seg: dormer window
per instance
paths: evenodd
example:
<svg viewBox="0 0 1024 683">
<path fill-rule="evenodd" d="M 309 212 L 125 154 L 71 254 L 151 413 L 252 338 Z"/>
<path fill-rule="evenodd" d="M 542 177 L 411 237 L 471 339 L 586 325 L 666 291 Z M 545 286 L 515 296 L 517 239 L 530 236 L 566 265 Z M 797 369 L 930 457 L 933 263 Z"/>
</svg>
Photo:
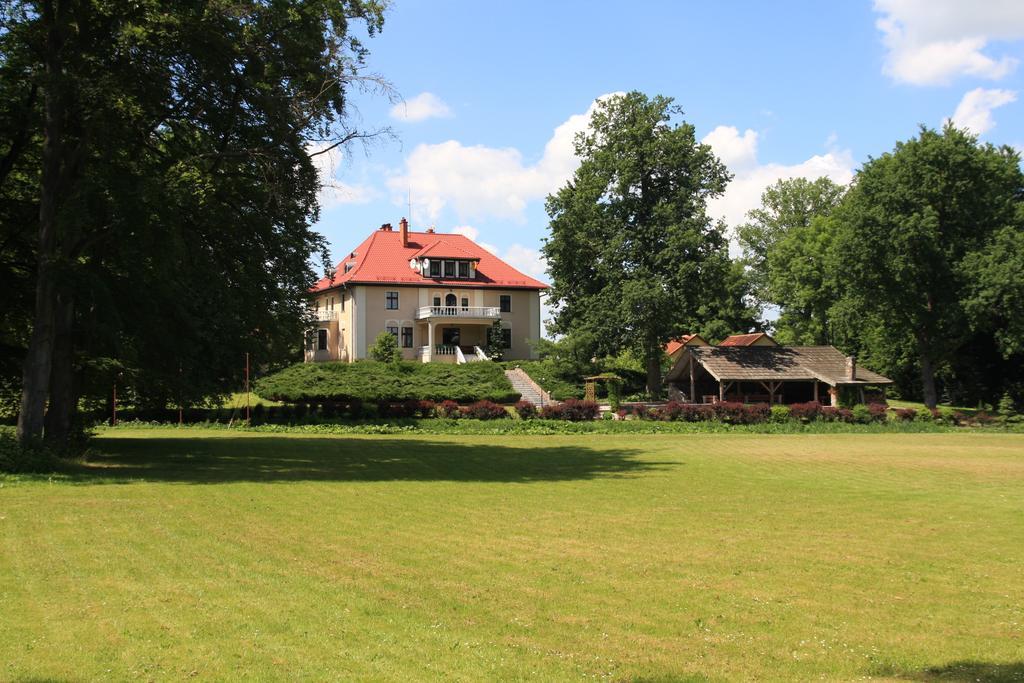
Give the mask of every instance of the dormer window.
<svg viewBox="0 0 1024 683">
<path fill-rule="evenodd" d="M 443 258 L 428 257 L 422 258 L 413 258 L 410 262 L 410 266 L 414 271 L 419 272 L 422 276 L 432 278 L 459 279 L 474 279 L 476 275 L 476 261 L 471 259 Z"/>
</svg>

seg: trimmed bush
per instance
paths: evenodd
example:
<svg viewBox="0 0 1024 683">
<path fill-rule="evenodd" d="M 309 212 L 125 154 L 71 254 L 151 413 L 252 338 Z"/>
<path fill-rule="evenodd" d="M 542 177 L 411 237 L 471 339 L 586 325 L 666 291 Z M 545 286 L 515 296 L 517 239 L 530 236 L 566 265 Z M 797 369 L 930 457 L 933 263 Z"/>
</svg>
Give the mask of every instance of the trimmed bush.
<svg viewBox="0 0 1024 683">
<path fill-rule="evenodd" d="M 330 401 L 350 404 L 354 401 L 371 402 L 386 401 L 394 403 L 410 400 L 453 401 L 466 404 L 481 400 L 488 400 L 498 403 L 513 403 L 521 397 L 513 389 L 499 364 L 487 362 L 460 364 L 407 362 L 383 363 L 372 361 L 359 361 L 354 363 L 336 362 L 314 363 L 300 363 L 258 380 L 256 384 L 257 393 L 265 398 L 290 402 L 311 401 L 317 402 Z"/>
<path fill-rule="evenodd" d="M 770 413 L 769 417 L 771 422 L 776 423 L 786 423 L 791 417 L 791 410 L 789 406 L 783 405 L 773 405 L 770 409 Z"/>
<path fill-rule="evenodd" d="M 789 406 L 791 416 L 795 419 L 805 422 L 809 422 L 815 420 L 821 415 L 822 410 L 822 406 L 817 400 L 804 403 L 796 403 Z"/>
<path fill-rule="evenodd" d="M 563 412 L 561 404 L 549 404 L 542 407 L 539 414 L 541 419 L 554 420 L 559 420 L 563 419 Z"/>
<path fill-rule="evenodd" d="M 459 417 L 460 413 L 458 404 L 454 401 L 449 400 L 445 400 L 435 406 L 436 415 L 441 418 L 452 419 Z"/>
<path fill-rule="evenodd" d="M 914 421 L 917 417 L 917 411 L 912 408 L 896 408 L 893 412 L 897 420 L 905 422 Z"/>
<path fill-rule="evenodd" d="M 521 401 L 518 401 L 515 406 L 515 410 L 521 419 L 531 419 L 537 417 L 537 410 L 535 405 L 527 401 Z"/>
<path fill-rule="evenodd" d="M 460 411 L 464 417 L 475 419 L 484 420 L 503 419 L 509 417 L 509 415 L 505 408 L 493 402 L 484 400 L 476 402 L 468 406 L 464 407 Z"/>
<path fill-rule="evenodd" d="M 560 405 L 562 412 L 562 419 L 570 421 L 579 421 L 592 420 L 596 419 L 600 410 L 597 402 L 573 399 L 568 399 Z"/>
</svg>

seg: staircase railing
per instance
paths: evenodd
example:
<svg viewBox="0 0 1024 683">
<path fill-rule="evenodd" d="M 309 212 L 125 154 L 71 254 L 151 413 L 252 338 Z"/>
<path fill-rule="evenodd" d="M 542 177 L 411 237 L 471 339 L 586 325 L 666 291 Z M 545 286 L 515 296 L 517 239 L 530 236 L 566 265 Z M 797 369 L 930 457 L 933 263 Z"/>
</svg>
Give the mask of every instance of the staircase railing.
<svg viewBox="0 0 1024 683">
<path fill-rule="evenodd" d="M 455 350 L 456 360 L 457 364 L 464 364 L 467 362 L 464 354 L 460 346 L 455 346 Z"/>
<path fill-rule="evenodd" d="M 489 360 L 489 358 L 483 350 L 478 346 L 473 347 L 476 357 L 480 360 L 485 361 Z"/>
</svg>

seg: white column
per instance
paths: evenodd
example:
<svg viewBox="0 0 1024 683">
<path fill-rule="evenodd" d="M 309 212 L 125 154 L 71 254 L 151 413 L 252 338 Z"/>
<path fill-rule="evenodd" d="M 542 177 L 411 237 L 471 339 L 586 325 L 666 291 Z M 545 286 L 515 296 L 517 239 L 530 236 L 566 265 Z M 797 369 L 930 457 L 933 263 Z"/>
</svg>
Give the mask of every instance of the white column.
<svg viewBox="0 0 1024 683">
<path fill-rule="evenodd" d="M 426 360 L 432 360 L 432 356 L 434 345 L 434 323 L 429 321 L 428 322 L 428 351 L 426 355 Z"/>
</svg>

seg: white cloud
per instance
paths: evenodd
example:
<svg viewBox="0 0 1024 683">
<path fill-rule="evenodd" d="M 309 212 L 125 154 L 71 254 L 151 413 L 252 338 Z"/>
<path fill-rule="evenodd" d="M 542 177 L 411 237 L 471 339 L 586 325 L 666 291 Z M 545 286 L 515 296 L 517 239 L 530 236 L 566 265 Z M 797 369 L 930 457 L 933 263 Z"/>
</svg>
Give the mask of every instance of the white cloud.
<svg viewBox="0 0 1024 683">
<path fill-rule="evenodd" d="M 411 188 L 415 201 L 413 211 L 419 221 L 434 221 L 447 206 L 463 219 L 489 217 L 520 220 L 528 203 L 542 198 L 562 185 L 571 175 L 578 163 L 573 147 L 574 136 L 587 126 L 595 103 L 586 112 L 572 116 L 557 127 L 546 144 L 541 158 L 534 164 L 525 163 L 521 152 L 513 147 L 498 148 L 481 145 L 468 146 L 454 140 L 433 144 L 421 144 L 415 147 L 406 159 L 404 172 L 391 178 L 388 183 L 393 192 L 402 196 Z"/>
<path fill-rule="evenodd" d="M 473 226 L 467 225 L 460 226 L 456 226 L 451 229 L 452 233 L 463 235 L 483 248 L 495 255 L 499 254 L 499 249 L 495 245 L 485 242 L 478 241 L 479 235 L 479 230 Z"/>
<path fill-rule="evenodd" d="M 735 127 L 719 125 L 703 138 L 702 142 L 711 146 L 720 160 L 728 166 L 734 172 L 756 165 L 756 158 L 758 139 L 758 133 L 748 128 L 741 136 Z"/>
<path fill-rule="evenodd" d="M 390 111 L 390 116 L 395 119 L 410 122 L 417 122 L 433 118 L 450 118 L 453 114 L 452 110 L 440 97 L 429 92 L 423 92 L 418 95 L 393 106 Z"/>
<path fill-rule="evenodd" d="M 1019 0 L 989 0 L 972 2 L 961 0 L 875 0 L 874 9 L 883 15 L 875 24 L 883 32 L 882 41 L 888 51 L 883 69 L 893 80 L 918 85 L 948 84 L 954 77 L 966 75 L 994 80 L 1002 79 L 1017 66 L 1018 60 L 1010 55 L 993 55 L 989 44 L 995 41 L 1012 41 L 1024 38 L 1024 13 Z"/>
<path fill-rule="evenodd" d="M 992 110 L 1016 101 L 1016 93 L 1010 90 L 977 88 L 966 93 L 958 105 L 951 119 L 953 124 L 960 128 L 966 128 L 977 135 L 981 135 L 990 130 L 996 125 L 992 115 Z"/>
<path fill-rule="evenodd" d="M 532 277 L 543 281 L 546 277 L 547 266 L 546 261 L 540 251 L 520 244 L 512 244 L 500 257 L 505 261 L 521 272 Z"/>
<path fill-rule="evenodd" d="M 311 159 L 317 171 L 321 187 L 318 196 L 321 209 L 329 209 L 344 204 L 362 204 L 370 202 L 377 197 L 377 191 L 366 185 L 345 183 L 338 178 L 338 171 L 342 156 L 340 148 L 335 148 L 312 157 Z M 308 146 L 307 153 L 314 154 L 329 147 L 330 143 L 325 142 Z"/>
<path fill-rule="evenodd" d="M 721 218 L 732 228 L 744 222 L 747 212 L 758 207 L 764 189 L 778 180 L 797 177 L 815 178 L 824 176 L 842 184 L 849 183 L 853 176 L 854 163 L 850 150 L 841 150 L 834 147 L 835 136 L 830 136 L 827 145 L 830 149 L 826 153 L 813 156 L 798 164 L 788 165 L 773 163 L 757 164 L 757 133 L 749 129 L 741 135 L 736 127 L 718 126 L 701 141 L 711 146 L 717 155 L 725 161 L 731 158 L 739 165 L 730 165 L 730 169 L 735 175 L 722 196 L 709 201 L 709 214 L 717 218 Z"/>
</svg>

